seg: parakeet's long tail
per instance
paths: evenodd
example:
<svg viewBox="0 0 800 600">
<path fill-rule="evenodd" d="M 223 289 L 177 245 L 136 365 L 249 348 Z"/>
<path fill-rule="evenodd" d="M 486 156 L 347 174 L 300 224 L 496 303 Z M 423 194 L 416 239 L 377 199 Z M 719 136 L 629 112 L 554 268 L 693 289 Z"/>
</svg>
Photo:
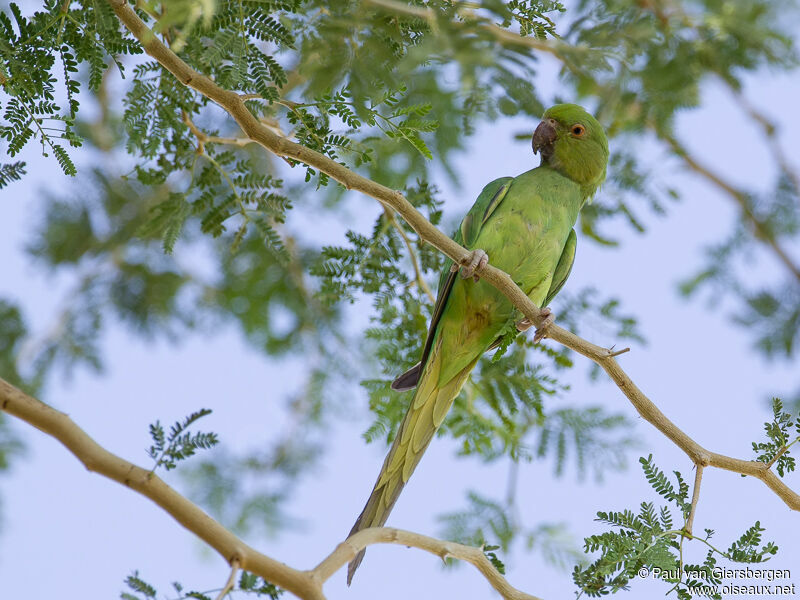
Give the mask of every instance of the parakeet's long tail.
<svg viewBox="0 0 800 600">
<path fill-rule="evenodd" d="M 439 386 L 439 376 L 442 363 L 440 344 L 436 344 L 428 359 L 418 384 L 417 389 L 388 454 L 372 492 L 364 508 L 353 527 L 349 535 L 370 527 L 378 527 L 384 525 L 400 493 L 419 462 L 423 454 L 477 361 L 478 357 L 443 385 Z M 347 584 L 351 583 L 354 574 L 366 554 L 363 549 L 348 565 Z"/>
</svg>

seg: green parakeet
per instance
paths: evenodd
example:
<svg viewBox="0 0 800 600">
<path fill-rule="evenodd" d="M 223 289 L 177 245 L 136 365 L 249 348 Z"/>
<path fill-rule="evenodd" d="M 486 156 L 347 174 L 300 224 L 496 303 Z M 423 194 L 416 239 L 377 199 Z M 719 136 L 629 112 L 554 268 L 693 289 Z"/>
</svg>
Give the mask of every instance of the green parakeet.
<svg viewBox="0 0 800 600">
<path fill-rule="evenodd" d="M 608 156 L 608 142 L 601 124 L 581 107 L 573 104 L 559 104 L 546 111 L 532 138 L 533 151 L 541 153 L 541 166 L 515 177 L 505 177 L 494 180 L 485 187 L 453 236 L 455 240 L 473 252 L 461 266 L 462 277 L 457 277 L 458 266 L 449 261 L 441 276 L 437 299 L 420 363 L 396 379 L 392 387 L 399 390 L 417 388 L 367 503 L 349 535 L 369 527 L 382 526 L 436 431 L 480 356 L 497 343 L 499 334 L 514 316 L 514 307 L 495 287 L 478 280 L 477 274 L 490 257 L 492 265 L 507 272 L 537 306 L 545 307 L 563 286 L 571 270 L 576 248 L 576 235 L 573 228 L 581 208 L 605 179 Z M 348 585 L 364 555 L 364 550 L 348 565 Z M 530 323 L 523 319 L 517 324 L 520 331 L 530 327 Z"/>
</svg>

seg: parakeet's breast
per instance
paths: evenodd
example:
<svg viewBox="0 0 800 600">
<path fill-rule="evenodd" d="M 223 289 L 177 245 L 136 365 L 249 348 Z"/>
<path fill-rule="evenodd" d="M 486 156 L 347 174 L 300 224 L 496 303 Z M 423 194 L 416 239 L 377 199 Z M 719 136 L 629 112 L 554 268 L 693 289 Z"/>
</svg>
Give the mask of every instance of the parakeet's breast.
<svg viewBox="0 0 800 600">
<path fill-rule="evenodd" d="M 540 167 L 515 178 L 505 197 L 482 228 L 474 247 L 487 251 L 490 264 L 508 273 L 537 306 L 541 306 L 547 295 L 553 275 L 570 231 L 574 225 L 582 203 L 580 188 L 577 184 L 548 168 Z M 513 306 L 497 289 L 485 282 L 458 278 L 453 287 L 437 333 L 447 346 L 448 360 L 440 375 L 441 381 L 446 381 L 485 350 L 496 338 L 500 330 L 513 314 Z"/>
<path fill-rule="evenodd" d="M 489 255 L 491 264 L 507 272 L 538 306 L 544 301 L 567 238 L 574 225 L 583 201 L 580 186 L 549 168 L 537 168 L 516 178 L 503 201 L 484 227 L 487 243 L 482 245 L 483 240 L 479 238 L 477 246 L 483 248 Z M 500 240 L 500 243 L 490 244 L 491 240 Z"/>
</svg>

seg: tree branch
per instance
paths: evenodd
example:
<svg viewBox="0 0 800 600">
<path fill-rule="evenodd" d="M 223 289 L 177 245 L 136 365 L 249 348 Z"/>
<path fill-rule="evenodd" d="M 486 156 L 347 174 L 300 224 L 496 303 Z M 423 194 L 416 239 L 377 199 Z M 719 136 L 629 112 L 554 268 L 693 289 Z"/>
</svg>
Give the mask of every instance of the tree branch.
<svg viewBox="0 0 800 600">
<path fill-rule="evenodd" d="M 208 135 L 197 127 L 186 112 L 182 110 L 182 121 L 186 124 L 190 131 L 198 140 L 197 154 L 205 154 L 204 147 L 206 143 L 232 145 L 243 147 L 251 143 L 255 143 L 254 140 L 247 138 L 228 138 Z"/>
<path fill-rule="evenodd" d="M 537 50 L 549 53 L 557 57 L 561 57 L 556 45 L 564 43 L 557 40 L 549 41 L 527 36 L 523 36 L 499 26 L 470 12 L 458 13 L 476 22 L 481 30 L 488 33 L 498 41 L 506 45 L 525 46 Z M 393 0 L 364 0 L 364 2 L 392 13 L 414 17 L 428 22 L 434 30 L 436 26 L 437 14 L 434 9 L 419 6 L 415 6 Z M 463 23 L 453 23 L 458 25 Z"/>
<path fill-rule="evenodd" d="M 796 195 L 800 193 L 800 175 L 797 170 L 793 168 L 788 159 L 787 155 L 778 138 L 778 128 L 774 122 L 751 104 L 740 89 L 736 89 L 729 81 L 723 80 L 733 96 L 744 112 L 754 121 L 759 125 L 765 135 L 767 144 L 773 157 L 779 168 L 791 183 L 794 189 Z"/>
<path fill-rule="evenodd" d="M 769 246 L 777 257 L 800 282 L 800 268 L 777 241 L 767 227 L 752 210 L 749 204 L 748 194 L 725 181 L 721 176 L 700 163 L 672 136 L 652 127 L 657 135 L 694 171 L 728 194 L 739 206 L 745 219 L 750 224 L 755 237 Z M 791 182 L 796 192 L 800 194 L 800 177 L 791 166 L 776 137 L 776 129 L 773 123 L 750 105 L 741 93 L 731 87 L 729 82 L 725 81 L 743 110 L 760 125 L 766 136 L 769 147 L 780 169 Z M 564 55 L 558 46 L 564 42 L 547 41 L 520 35 L 490 22 L 486 22 L 472 14 L 468 16 L 478 20 L 480 29 L 488 33 L 500 43 L 506 45 L 521 45 L 549 53 L 559 60 L 568 68 L 574 71 L 575 67 Z M 428 21 L 434 27 L 438 15 L 434 9 L 410 5 L 394 0 L 364 0 L 364 2 L 396 14 L 402 14 Z M 655 6 L 655 13 L 663 25 L 667 25 L 667 17 Z M 690 27 L 696 27 L 683 15 Z"/>
<path fill-rule="evenodd" d="M 325 173 L 349 190 L 356 190 L 379 201 L 382 205 L 395 211 L 414 229 L 418 236 L 458 263 L 469 255 L 468 251 L 436 228 L 399 192 L 364 177 L 322 154 L 275 134 L 249 112 L 239 94 L 224 89 L 193 69 L 162 43 L 124 0 L 108 0 L 119 19 L 141 43 L 145 51 L 184 84 L 217 103 L 235 119 L 246 135 L 276 155 L 297 160 Z M 665 416 L 658 408 L 633 382 L 615 360 L 613 351 L 587 341 L 556 325 L 550 325 L 547 336 L 597 363 L 609 376 L 629 400 L 640 415 L 685 452 L 696 465 L 711 466 L 758 478 L 777 494 L 791 509 L 800 511 L 800 496 L 787 486 L 761 462 L 737 459 L 712 452 L 701 446 Z M 496 287 L 529 319 L 538 327 L 542 322 L 539 309 L 514 282 L 508 274 L 488 264 L 481 272 L 482 280 Z M 800 280 L 800 268 L 795 273 Z"/>
<path fill-rule="evenodd" d="M 231 565 L 238 564 L 240 568 L 257 574 L 302 598 L 312 600 L 322 600 L 324 596 L 319 585 L 312 581 L 302 572 L 258 552 L 243 542 L 194 504 L 182 496 L 157 476 L 113 454 L 98 444 L 65 414 L 50 407 L 0 379 L 0 409 L 32 425 L 43 432 L 57 439 L 90 471 L 95 472 L 126 486 L 148 498 L 167 512 L 181 525 L 196 535 L 217 551 Z"/>
<path fill-rule="evenodd" d="M 656 131 L 657 135 L 682 159 L 688 167 L 712 183 L 732 198 L 739 206 L 745 221 L 749 223 L 754 235 L 772 248 L 773 252 L 794 276 L 800 282 L 800 266 L 794 263 L 785 250 L 778 242 L 767 226 L 759 218 L 751 208 L 748 194 L 724 180 L 720 175 L 698 161 L 688 151 L 676 138 L 663 132 Z"/>
<path fill-rule="evenodd" d="M 687 166 L 726 193 L 739 205 L 745 221 L 749 223 L 756 238 L 769 246 L 778 258 L 800 282 L 800 268 L 777 242 L 767 226 L 754 214 L 750 206 L 748 194 L 723 179 L 720 175 L 698 161 L 671 135 L 663 131 L 653 123 L 647 123 L 658 138 L 665 142 L 675 153 L 683 159 Z M 741 91 L 735 87 L 729 79 L 717 73 L 724 86 L 726 86 L 742 109 L 762 128 L 767 139 L 767 143 L 779 168 L 793 185 L 796 194 L 800 194 L 800 177 L 789 163 L 776 135 L 776 128 L 773 122 L 749 104 Z M 674 15 L 685 27 L 697 31 L 698 25 L 683 9 L 679 4 L 673 3 L 670 7 L 670 15 L 666 15 L 657 4 L 648 7 L 658 16 L 664 33 L 669 36 L 669 16 Z"/>
<path fill-rule="evenodd" d="M 432 538 L 411 532 L 384 528 L 373 528 L 361 531 L 341 544 L 314 569 L 301 571 L 268 557 L 249 546 L 151 472 L 139 467 L 108 451 L 97 443 L 65 414 L 24 393 L 4 380 L 0 378 L 0 409 L 24 421 L 58 440 L 90 471 L 95 472 L 134 490 L 149 499 L 168 513 L 180 524 L 216 550 L 231 566 L 230 575 L 218 598 L 222 598 L 231 589 L 239 568 L 253 573 L 305 600 L 326 600 L 321 587 L 334 573 L 368 545 L 379 543 L 394 543 L 426 550 L 443 558 L 450 557 L 472 563 L 486 577 L 490 584 L 508 600 L 539 600 L 512 587 L 484 555 L 481 549 Z"/>
<path fill-rule="evenodd" d="M 448 541 L 444 541 L 408 531 L 385 527 L 383 528 L 368 528 L 360 531 L 343 542 L 311 572 L 322 583 L 343 566 L 353 560 L 360 551 L 372 544 L 385 543 L 396 544 L 418 548 L 439 556 L 443 561 L 448 558 L 454 558 L 474 565 L 501 596 L 508 600 L 541 600 L 536 597 L 520 591 L 512 587 L 490 562 L 481 549 Z"/>
</svg>

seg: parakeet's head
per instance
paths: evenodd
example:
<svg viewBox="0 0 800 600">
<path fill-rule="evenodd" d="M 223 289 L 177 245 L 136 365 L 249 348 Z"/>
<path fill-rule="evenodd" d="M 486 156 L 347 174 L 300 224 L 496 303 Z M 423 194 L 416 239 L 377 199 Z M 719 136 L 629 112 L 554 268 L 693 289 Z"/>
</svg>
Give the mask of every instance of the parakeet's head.
<svg viewBox="0 0 800 600">
<path fill-rule="evenodd" d="M 601 124 L 580 106 L 573 104 L 558 104 L 547 110 L 533 135 L 532 142 L 534 154 L 541 152 L 542 164 L 546 164 L 582 186 L 587 198 L 593 195 L 605 178 L 609 152 L 607 139 Z"/>
</svg>

